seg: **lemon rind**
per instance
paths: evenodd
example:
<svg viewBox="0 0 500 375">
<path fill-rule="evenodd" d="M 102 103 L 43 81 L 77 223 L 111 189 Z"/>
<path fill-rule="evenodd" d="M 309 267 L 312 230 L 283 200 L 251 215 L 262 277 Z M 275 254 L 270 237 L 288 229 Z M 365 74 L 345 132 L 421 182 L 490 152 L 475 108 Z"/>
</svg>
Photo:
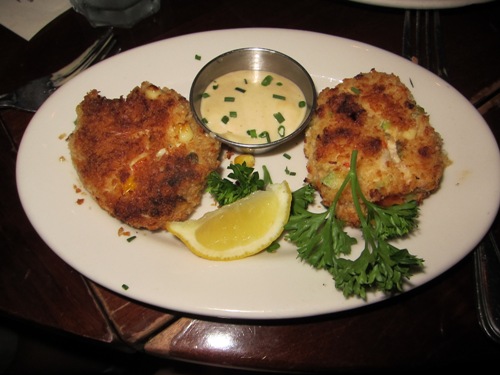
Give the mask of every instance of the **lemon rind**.
<svg viewBox="0 0 500 375">
<path fill-rule="evenodd" d="M 172 234 L 182 241 L 187 248 L 194 254 L 204 259 L 224 261 L 242 259 L 259 253 L 266 249 L 272 242 L 276 240 L 282 235 L 285 225 L 289 218 L 291 202 L 291 191 L 287 182 L 283 181 L 282 183 L 269 184 L 266 191 L 272 191 L 283 196 L 277 197 L 281 203 L 279 212 L 276 215 L 277 219 L 266 233 L 265 240 L 259 239 L 247 245 L 235 247 L 225 250 L 215 250 L 207 248 L 193 240 L 194 236 L 187 236 L 193 233 L 193 228 L 200 226 L 199 221 L 208 220 L 214 215 L 216 215 L 216 211 L 207 212 L 202 218 L 180 222 L 170 222 L 166 224 L 166 229 Z M 261 193 L 255 192 L 250 195 L 235 203 L 241 204 L 243 200 L 252 199 L 252 195 Z M 228 209 L 228 205 L 217 210 Z M 262 243 L 257 242 L 262 241 Z"/>
</svg>

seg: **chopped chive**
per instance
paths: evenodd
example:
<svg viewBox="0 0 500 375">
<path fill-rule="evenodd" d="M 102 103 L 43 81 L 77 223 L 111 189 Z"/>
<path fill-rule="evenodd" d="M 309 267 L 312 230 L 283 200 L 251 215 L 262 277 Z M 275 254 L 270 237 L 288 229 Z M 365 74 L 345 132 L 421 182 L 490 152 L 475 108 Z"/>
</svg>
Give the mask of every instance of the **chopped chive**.
<svg viewBox="0 0 500 375">
<path fill-rule="evenodd" d="M 271 142 L 269 132 L 265 131 L 263 131 L 263 132 L 259 134 L 259 138 L 266 138 L 267 143 L 270 143 Z"/>
<path fill-rule="evenodd" d="M 306 106 L 306 102 L 304 101 L 299 101 L 298 105 L 300 109 L 301 108 L 302 108 Z"/>
<path fill-rule="evenodd" d="M 129 289 L 129 286 L 126 284 L 122 284 L 122 289 L 127 290 Z"/>
<path fill-rule="evenodd" d="M 248 81 L 245 77 L 244 82 L 246 84 L 248 84 Z"/>
<path fill-rule="evenodd" d="M 284 122 L 285 120 L 285 119 L 281 113 L 280 112 L 276 112 L 278 113 L 273 114 L 274 117 L 280 124 Z"/>
<path fill-rule="evenodd" d="M 281 82 L 277 82 L 276 85 L 279 86 L 283 86 L 283 83 Z"/>
<path fill-rule="evenodd" d="M 225 97 L 224 100 L 224 102 L 234 102 L 235 100 L 235 98 L 233 97 Z"/>
<path fill-rule="evenodd" d="M 206 118 L 202 118 L 202 122 L 206 124 L 208 124 L 208 120 Z"/>
<path fill-rule="evenodd" d="M 361 90 L 355 87 L 352 87 L 350 88 L 353 93 L 357 95 L 359 95 L 361 92 Z"/>
<path fill-rule="evenodd" d="M 241 92 L 241 93 L 245 93 L 247 91 L 245 89 L 238 87 L 236 87 L 235 90 Z"/>
<path fill-rule="evenodd" d="M 128 238 L 127 237 L 127 242 L 132 242 L 136 237 L 137 236 L 132 236 Z"/>
<path fill-rule="evenodd" d="M 231 118 L 236 118 L 237 116 L 237 112 L 235 111 L 231 111 L 230 110 L 229 115 Z"/>
<path fill-rule="evenodd" d="M 196 60 L 201 60 L 201 55 L 196 54 L 195 57 Z"/>
<path fill-rule="evenodd" d="M 261 84 L 262 86 L 266 86 L 270 85 L 273 79 L 274 78 L 270 75 L 268 75 L 262 80 Z"/>
<path fill-rule="evenodd" d="M 210 97 L 210 94 L 205 92 L 202 94 L 202 98 L 206 98 Z"/>
<path fill-rule="evenodd" d="M 291 158 L 291 157 L 288 153 L 284 153 L 283 155 L 286 159 L 290 160 Z"/>
<path fill-rule="evenodd" d="M 286 100 L 286 97 L 281 95 L 275 94 L 274 93 L 272 97 L 275 99 L 284 100 Z"/>
<path fill-rule="evenodd" d="M 249 129 L 251 130 L 247 130 L 247 134 L 252 138 L 257 138 L 257 134 L 255 129 Z"/>
<path fill-rule="evenodd" d="M 214 84 L 212 87 L 213 90 L 217 90 L 219 86 L 218 84 Z"/>
<path fill-rule="evenodd" d="M 284 137 L 285 135 L 285 126 L 281 125 L 278 128 L 278 133 L 280 137 Z"/>
<path fill-rule="evenodd" d="M 225 124 L 227 124 L 229 121 L 229 117 L 225 115 L 221 118 L 221 121 Z"/>
<path fill-rule="evenodd" d="M 288 169 L 288 167 L 286 167 L 285 172 L 287 175 L 294 176 L 296 175 L 296 172 L 293 172 Z"/>
</svg>

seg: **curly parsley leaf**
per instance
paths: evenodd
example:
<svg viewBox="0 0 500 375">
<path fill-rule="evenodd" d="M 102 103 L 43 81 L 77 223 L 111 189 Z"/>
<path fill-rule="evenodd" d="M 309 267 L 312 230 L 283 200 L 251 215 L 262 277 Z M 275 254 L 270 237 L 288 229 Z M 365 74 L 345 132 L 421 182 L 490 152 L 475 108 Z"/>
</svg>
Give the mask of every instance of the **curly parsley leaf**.
<svg viewBox="0 0 500 375">
<path fill-rule="evenodd" d="M 272 182 L 268 171 L 264 166 L 264 177 L 261 179 L 258 172 L 253 169 L 255 168 L 248 167 L 244 161 L 242 164 L 232 164 L 227 167 L 233 172 L 228 174 L 227 178 L 223 178 L 215 171 L 209 174 L 207 181 L 207 190 L 214 198 L 220 206 L 223 206 L 236 201 L 258 190 L 264 190 L 267 185 Z"/>
<path fill-rule="evenodd" d="M 423 260 L 411 254 L 405 249 L 400 249 L 389 243 L 389 239 L 402 237 L 408 234 L 417 226 L 418 206 L 414 201 L 388 207 L 381 207 L 367 200 L 361 191 L 356 170 L 357 151 L 353 150 L 351 157 L 350 169 L 331 205 L 323 213 L 312 213 L 307 210 L 308 206 L 313 200 L 314 189 L 308 185 L 293 193 L 291 214 L 289 221 L 285 227 L 287 239 L 294 243 L 298 249 L 298 257 L 315 268 L 327 270 L 334 278 L 336 287 L 347 297 L 355 296 L 366 299 L 367 290 L 379 290 L 385 293 L 390 293 L 402 290 L 404 282 L 410 278 L 414 269 L 422 266 Z M 347 259 L 342 255 L 349 255 L 356 240 L 344 231 L 344 223 L 335 216 L 336 206 L 341 195 L 349 184 L 357 213 L 360 219 L 362 235 L 365 242 L 364 248 L 359 256 L 355 260 Z M 361 201 L 365 207 L 365 212 L 361 207 Z"/>
<path fill-rule="evenodd" d="M 309 204 L 313 202 L 315 191 L 311 185 L 306 185 L 292 193 L 292 205 L 290 217 L 288 222 L 285 226 L 286 238 L 295 244 L 300 258 L 304 259 L 314 267 L 320 269 L 334 267 L 337 259 L 340 254 L 349 254 L 351 250 L 351 246 L 356 243 L 356 239 L 349 236 L 343 229 L 343 223 L 337 220 L 335 216 L 332 207 L 323 213 L 314 213 L 307 210 Z"/>
</svg>

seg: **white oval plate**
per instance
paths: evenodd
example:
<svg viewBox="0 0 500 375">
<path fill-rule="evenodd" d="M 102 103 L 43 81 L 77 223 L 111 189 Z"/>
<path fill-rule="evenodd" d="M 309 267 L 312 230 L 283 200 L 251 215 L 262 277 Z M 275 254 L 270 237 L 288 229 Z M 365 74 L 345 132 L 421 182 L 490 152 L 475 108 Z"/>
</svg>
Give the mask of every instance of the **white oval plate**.
<svg viewBox="0 0 500 375">
<path fill-rule="evenodd" d="M 447 270 L 469 253 L 487 232 L 497 212 L 500 198 L 500 157 L 497 144 L 485 121 L 469 102 L 447 83 L 424 69 L 398 56 L 360 42 L 312 32 L 276 29 L 234 29 L 192 34 L 165 40 L 124 52 L 90 68 L 56 91 L 37 112 L 25 132 L 18 155 L 17 170 L 18 189 L 23 206 L 34 227 L 48 245 L 66 262 L 79 272 L 101 285 L 133 299 L 175 311 L 228 318 L 269 319 L 300 317 L 343 311 L 379 301 L 387 297 L 380 294 L 370 295 L 367 302 L 355 298 L 347 299 L 334 287 L 334 282 L 327 272 L 314 270 L 297 259 L 295 247 L 285 242 L 277 253 L 264 253 L 243 260 L 228 262 L 209 261 L 196 257 L 168 232 L 154 233 L 131 229 L 109 216 L 88 196 L 74 190 L 81 185 L 73 167 L 65 138 L 74 128 L 75 108 L 89 90 L 96 89 L 109 98 L 123 96 L 144 80 L 175 89 L 187 98 L 192 80 L 206 62 L 228 50 L 245 47 L 266 47 L 286 53 L 298 61 L 311 73 L 318 90 L 338 84 L 343 79 L 371 69 L 397 74 L 412 90 L 417 100 L 430 114 L 432 124 L 442 135 L 453 164 L 447 168 L 441 189 L 422 205 L 420 228 L 414 236 L 398 245 L 425 259 L 425 270 L 411 278 L 408 290 L 423 284 Z M 266 156 L 258 156 L 256 168 L 259 172 L 264 164 L 269 168 L 274 183 L 287 179 L 294 190 L 300 187 L 306 174 L 302 143 L 300 138 L 296 143 Z M 214 208 L 212 199 L 206 195 L 194 218 Z M 131 242 L 117 234 L 121 226 L 138 237 Z M 285 152 L 293 157 L 289 160 L 282 156 Z M 76 204 L 78 198 L 84 198 L 84 204 Z M 285 170 L 297 173 L 292 178 Z"/>
</svg>

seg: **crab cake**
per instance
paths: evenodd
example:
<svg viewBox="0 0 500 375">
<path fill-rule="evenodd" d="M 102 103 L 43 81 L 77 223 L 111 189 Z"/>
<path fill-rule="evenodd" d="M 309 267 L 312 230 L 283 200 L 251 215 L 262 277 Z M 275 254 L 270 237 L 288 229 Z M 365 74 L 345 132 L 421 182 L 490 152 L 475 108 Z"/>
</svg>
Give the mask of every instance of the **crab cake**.
<svg viewBox="0 0 500 375">
<path fill-rule="evenodd" d="M 304 150 L 307 160 L 307 181 L 319 191 L 325 206 L 330 206 L 349 169 L 351 153 L 354 149 L 358 149 L 357 172 L 362 192 L 368 200 L 385 206 L 415 199 L 419 204 L 439 187 L 448 160 L 444 152 L 442 139 L 429 122 L 429 117 L 421 106 L 417 104 L 408 88 L 394 75 L 372 70 L 344 80 L 334 88 L 326 88 L 318 95 L 317 106 L 310 125 L 306 132 Z M 354 209 L 350 188 L 343 191 L 336 208 L 337 217 L 352 226 L 359 226 L 359 220 Z"/>
<path fill-rule="evenodd" d="M 219 166 L 220 143 L 205 133 L 192 117 L 188 101 L 174 90 L 159 87 L 144 81 L 140 87 L 134 88 L 126 98 L 108 99 L 102 96 L 95 90 L 90 91 L 77 107 L 76 128 L 69 138 L 69 147 L 73 163 L 83 185 L 101 207 L 114 217 L 133 227 L 154 230 L 162 228 L 167 221 L 181 221 L 187 219 L 200 203 L 208 174 Z"/>
</svg>

